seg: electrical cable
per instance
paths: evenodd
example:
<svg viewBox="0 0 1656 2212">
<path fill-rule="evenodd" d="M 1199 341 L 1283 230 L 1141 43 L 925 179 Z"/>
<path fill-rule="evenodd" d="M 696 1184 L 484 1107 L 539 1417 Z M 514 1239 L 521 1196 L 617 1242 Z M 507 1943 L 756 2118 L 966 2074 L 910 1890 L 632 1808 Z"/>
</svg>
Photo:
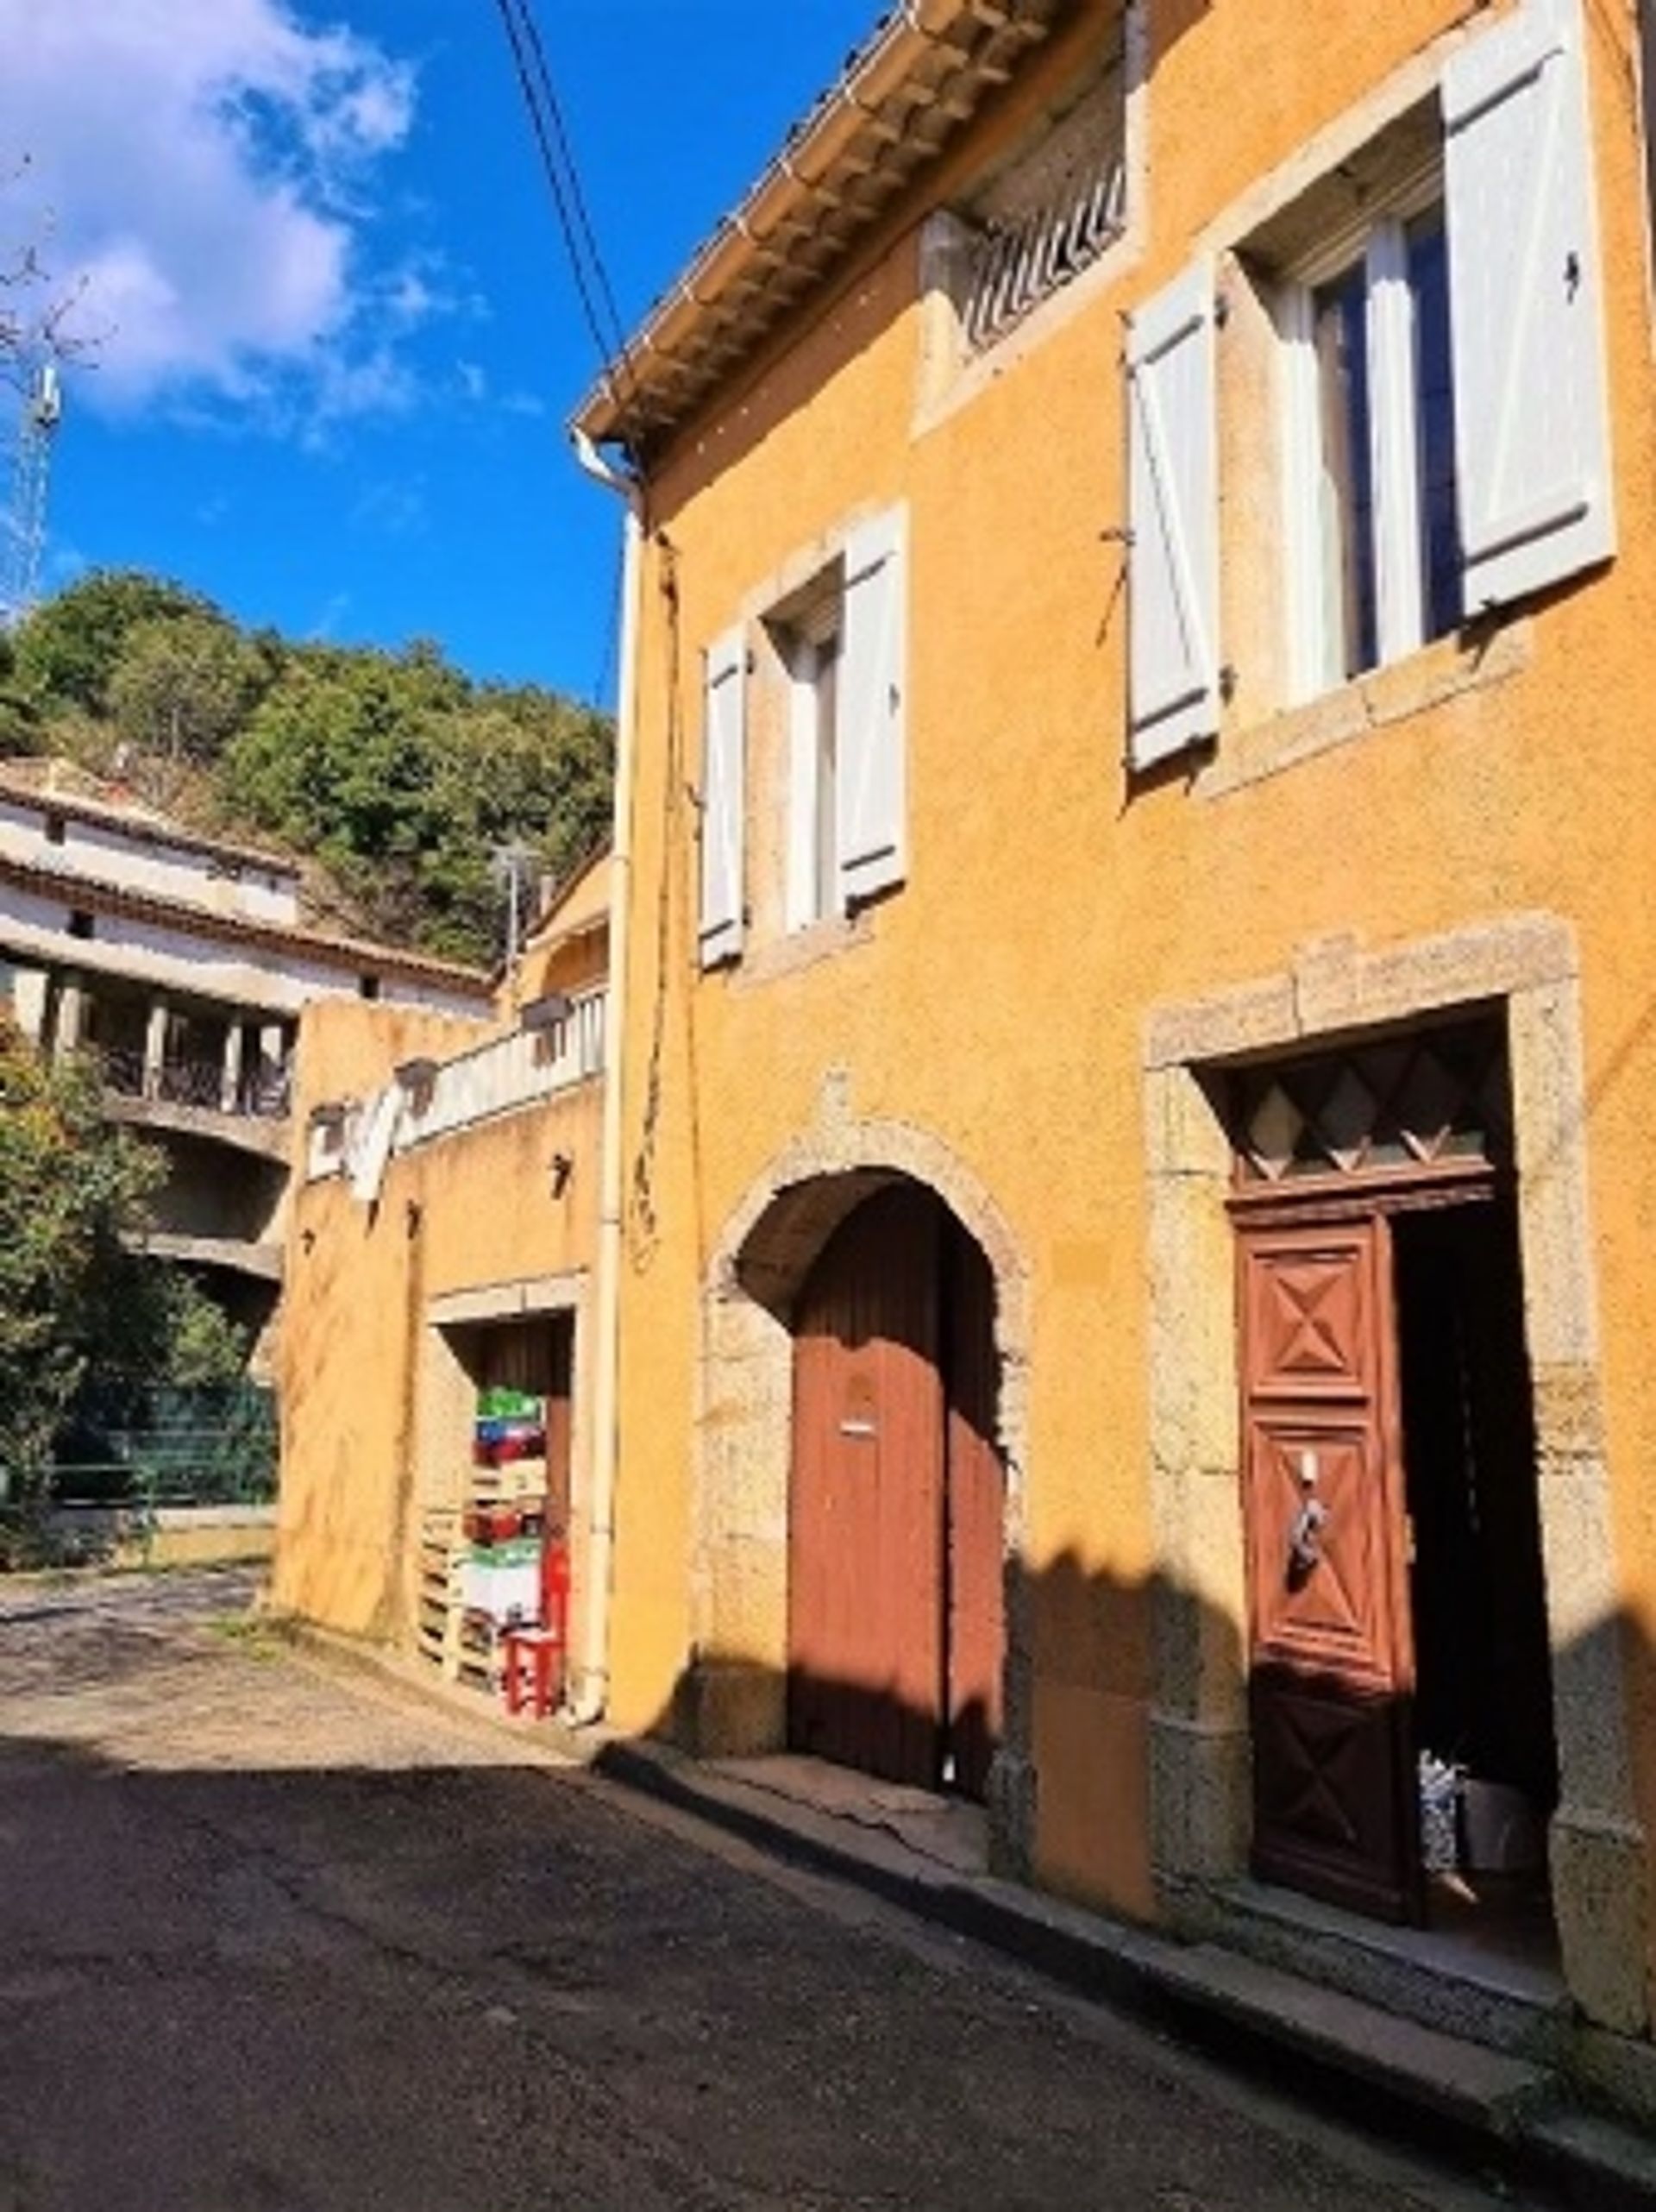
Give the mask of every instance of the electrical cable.
<svg viewBox="0 0 1656 2212">
<path fill-rule="evenodd" d="M 627 335 L 593 227 L 580 173 L 532 8 L 532 0 L 518 0 L 527 29 L 536 72 L 561 158 L 569 197 L 595 283 L 608 317 L 613 340 L 610 353 L 624 364 L 627 355 Z"/>
<path fill-rule="evenodd" d="M 510 47 L 513 68 L 547 181 L 585 324 L 599 359 L 601 377 L 618 406 L 624 403 L 620 385 L 634 383 L 626 335 L 575 163 L 572 146 L 530 0 L 496 0 L 496 8 Z"/>
</svg>

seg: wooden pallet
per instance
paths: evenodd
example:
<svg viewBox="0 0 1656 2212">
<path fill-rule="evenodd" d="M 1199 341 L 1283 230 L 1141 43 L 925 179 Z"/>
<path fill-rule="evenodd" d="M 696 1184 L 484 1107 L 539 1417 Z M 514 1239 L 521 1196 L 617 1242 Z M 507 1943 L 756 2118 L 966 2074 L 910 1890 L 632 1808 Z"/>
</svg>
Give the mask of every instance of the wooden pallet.
<svg viewBox="0 0 1656 2212">
<path fill-rule="evenodd" d="M 461 1515 L 458 1508 L 443 1507 L 431 1510 L 423 1518 L 418 1553 L 418 1573 L 416 1597 L 416 1637 L 417 1653 L 449 1681 L 459 1679 L 461 1654 L 461 1564 L 466 1549 L 461 1532 Z"/>
</svg>

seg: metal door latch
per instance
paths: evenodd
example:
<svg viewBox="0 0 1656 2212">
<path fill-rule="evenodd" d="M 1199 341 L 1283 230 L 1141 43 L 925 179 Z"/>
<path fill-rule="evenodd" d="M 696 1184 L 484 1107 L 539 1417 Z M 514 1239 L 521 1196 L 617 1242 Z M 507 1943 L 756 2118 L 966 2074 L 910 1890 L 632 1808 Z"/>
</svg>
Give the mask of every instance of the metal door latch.
<svg viewBox="0 0 1656 2212">
<path fill-rule="evenodd" d="M 1290 1574 L 1301 1579 L 1308 1574 L 1322 1560 L 1320 1534 L 1329 1518 L 1328 1507 L 1315 1497 L 1308 1499 L 1300 1508 L 1290 1528 L 1289 1537 L 1289 1561 Z"/>
<path fill-rule="evenodd" d="M 1307 1449 L 1300 1455 L 1299 1477 L 1306 1494 L 1291 1524 L 1288 1539 L 1288 1568 L 1290 1580 L 1302 1582 L 1322 1560 L 1321 1533 L 1329 1518 L 1329 1506 L 1314 1493 L 1320 1471 L 1316 1451 Z"/>
</svg>

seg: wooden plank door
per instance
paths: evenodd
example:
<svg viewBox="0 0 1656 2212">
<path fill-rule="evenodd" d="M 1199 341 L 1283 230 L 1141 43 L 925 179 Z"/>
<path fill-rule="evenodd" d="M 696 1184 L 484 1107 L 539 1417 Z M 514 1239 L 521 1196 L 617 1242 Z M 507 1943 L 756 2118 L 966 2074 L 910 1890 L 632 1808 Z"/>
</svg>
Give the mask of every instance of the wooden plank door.
<svg viewBox="0 0 1656 2212">
<path fill-rule="evenodd" d="M 792 1746 L 890 1779 L 934 1788 L 943 1778 L 944 1420 L 938 1354 L 939 1207 L 925 1191 L 898 1185 L 867 1199 L 836 1233 L 812 1271 L 796 1310 L 794 1441 L 790 1520 L 789 1738 Z"/>
<path fill-rule="evenodd" d="M 944 1317 L 946 1388 L 946 1727 L 954 1787 L 967 1796 L 982 1800 L 1000 1731 L 1004 1631 L 1005 1469 L 997 1436 L 1000 1368 L 994 1342 L 994 1279 L 982 1250 L 951 1219 L 945 1224 Z"/>
<path fill-rule="evenodd" d="M 1389 1229 L 1376 1214 L 1332 1226 L 1245 1227 L 1240 1232 L 1244 1486 L 1251 1606 L 1250 1696 L 1254 1782 L 1254 1866 L 1261 1876 L 1387 1920 L 1419 1919 L 1421 1888 L 1409 1705 L 1413 1670 L 1408 1605 Z"/>
</svg>

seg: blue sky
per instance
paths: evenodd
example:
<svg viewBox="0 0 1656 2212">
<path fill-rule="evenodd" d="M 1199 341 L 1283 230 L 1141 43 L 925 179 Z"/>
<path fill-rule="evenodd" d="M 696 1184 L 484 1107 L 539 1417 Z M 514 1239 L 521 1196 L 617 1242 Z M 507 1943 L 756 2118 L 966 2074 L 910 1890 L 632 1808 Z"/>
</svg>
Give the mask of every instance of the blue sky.
<svg viewBox="0 0 1656 2212">
<path fill-rule="evenodd" d="M 390 644 L 430 635 L 476 675 L 543 682 L 586 697 L 612 688 L 618 532 L 612 500 L 580 478 L 568 454 L 563 421 L 596 371 L 492 0 L 0 0 L 0 246 L 38 243 L 57 286 L 82 285 L 72 322 L 93 343 L 73 370 L 53 460 L 47 582 L 59 585 L 90 565 L 135 564 L 180 578 L 246 619 L 301 636 Z M 535 0 L 539 24 L 622 313 L 630 326 L 780 144 L 783 132 L 874 25 L 879 0 Z"/>
</svg>

